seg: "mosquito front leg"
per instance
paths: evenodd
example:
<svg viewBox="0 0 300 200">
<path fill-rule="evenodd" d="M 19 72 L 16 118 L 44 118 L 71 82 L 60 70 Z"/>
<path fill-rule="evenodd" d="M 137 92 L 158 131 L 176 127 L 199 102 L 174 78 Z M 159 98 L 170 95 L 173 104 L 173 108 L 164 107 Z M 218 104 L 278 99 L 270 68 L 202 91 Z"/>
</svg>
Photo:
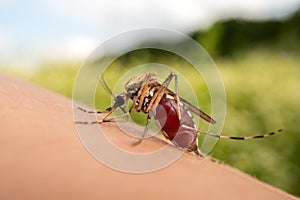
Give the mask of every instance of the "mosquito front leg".
<svg viewBox="0 0 300 200">
<path fill-rule="evenodd" d="M 97 121 L 93 121 L 89 122 L 85 121 L 76 121 L 75 124 L 99 124 L 108 122 L 112 122 L 123 121 L 121 120 L 125 115 L 128 119 L 128 117 L 130 113 L 128 112 L 125 113 L 121 115 L 116 116 L 109 118 L 109 116 L 115 111 L 113 110 L 112 110 L 106 114 L 103 118 Z"/>
<path fill-rule="evenodd" d="M 91 114 L 95 114 L 108 113 L 110 116 L 110 113 L 111 115 L 110 110 L 112 110 L 112 107 L 107 108 L 105 111 L 101 111 L 87 110 L 81 107 L 78 107 L 78 111 L 79 110 L 86 113 Z M 75 121 L 75 124 L 94 124 L 98 123 L 98 121 L 86 122 L 88 121 Z"/>
<path fill-rule="evenodd" d="M 115 122 L 119 120 L 117 119 L 124 117 L 125 115 L 128 119 L 128 117 L 132 109 L 130 109 L 130 112 L 128 112 L 121 106 L 119 106 L 116 102 L 115 105 L 106 109 L 105 111 L 90 111 L 80 107 L 77 108 L 81 111 L 84 112 L 91 114 L 99 114 L 106 113 L 106 114 L 101 120 L 89 122 L 77 121 L 76 120 L 75 124 L 95 124 L 109 122 Z M 117 116 L 109 118 L 110 115 L 118 108 L 122 109 L 121 110 L 124 114 Z"/>
<path fill-rule="evenodd" d="M 105 113 L 108 111 L 99 111 L 87 110 L 81 107 L 78 107 L 78 111 L 79 109 L 80 111 L 92 114 L 98 114 Z"/>
<path fill-rule="evenodd" d="M 96 122 L 100 123 L 98 124 L 106 122 L 110 122 L 123 121 L 118 119 L 122 119 L 124 116 L 128 118 L 128 117 L 130 113 L 128 112 L 124 113 L 124 114 L 109 118 L 108 118 L 113 112 L 114 111 L 110 111 L 106 116 L 105 114 L 105 117 L 98 121 Z"/>
</svg>

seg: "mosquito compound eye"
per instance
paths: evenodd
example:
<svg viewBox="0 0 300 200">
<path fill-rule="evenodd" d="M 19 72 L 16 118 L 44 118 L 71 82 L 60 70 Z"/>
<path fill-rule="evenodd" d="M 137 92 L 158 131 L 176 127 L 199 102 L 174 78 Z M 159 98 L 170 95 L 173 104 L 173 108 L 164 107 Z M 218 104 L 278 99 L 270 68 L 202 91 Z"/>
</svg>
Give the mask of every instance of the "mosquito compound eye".
<svg viewBox="0 0 300 200">
<path fill-rule="evenodd" d="M 120 95 L 119 95 L 117 96 L 116 97 L 116 101 L 118 104 L 119 105 L 123 105 L 125 102 L 124 96 Z"/>
</svg>

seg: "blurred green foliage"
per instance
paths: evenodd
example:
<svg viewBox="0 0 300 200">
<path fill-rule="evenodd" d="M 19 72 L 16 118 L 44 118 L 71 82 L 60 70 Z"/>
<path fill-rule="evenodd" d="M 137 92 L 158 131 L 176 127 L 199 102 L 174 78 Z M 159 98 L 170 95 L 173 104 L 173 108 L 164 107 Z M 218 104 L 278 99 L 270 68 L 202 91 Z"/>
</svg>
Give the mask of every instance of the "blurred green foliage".
<svg viewBox="0 0 300 200">
<path fill-rule="evenodd" d="M 270 138 L 245 141 L 219 140 L 212 152 L 213 156 L 261 180 L 285 190 L 290 193 L 300 196 L 300 157 L 296 155 L 300 152 L 300 138 L 298 121 L 300 117 L 300 65 L 299 25 L 300 21 L 299 12 L 285 21 L 250 22 L 238 20 L 232 20 L 217 23 L 208 30 L 194 33 L 193 37 L 202 44 L 213 57 L 221 73 L 225 86 L 227 98 L 227 115 L 222 135 L 244 136 L 265 133 L 283 128 L 285 133 Z M 209 113 L 210 109 L 210 101 L 206 86 L 193 76 L 194 72 L 188 68 L 188 63 L 179 58 L 172 56 L 167 52 L 155 52 L 150 49 L 140 51 L 135 51 L 121 57 L 112 64 L 112 69 L 105 78 L 110 87 L 126 70 L 126 68 L 149 62 L 165 63 L 177 69 L 185 69 L 184 74 L 196 88 L 198 98 L 202 109 Z M 47 88 L 60 93 L 71 98 L 73 86 L 77 72 L 80 66 L 75 64 L 57 63 L 49 63 L 44 67 L 32 74 L 23 75 L 28 79 Z M 111 97 L 102 88 L 98 88 L 100 92 L 96 98 L 96 105 L 97 109 L 103 109 L 111 104 Z M 181 91 L 181 96 L 189 95 Z"/>
<path fill-rule="evenodd" d="M 78 68 L 79 67 L 74 64 L 66 63 L 60 63 L 52 64 L 48 63 L 42 68 L 41 68 L 33 74 L 28 76 L 29 79 L 34 82 L 47 88 L 71 98 L 72 96 L 73 85 L 74 83 Z"/>
<path fill-rule="evenodd" d="M 290 17 L 284 20 L 256 21 L 247 21 L 239 19 L 233 19 L 225 21 L 219 21 L 207 30 L 201 30 L 193 33 L 192 37 L 200 43 L 208 52 L 212 57 L 225 56 L 232 56 L 237 54 L 238 56 L 242 53 L 252 49 L 253 48 L 263 47 L 276 48 L 279 50 L 284 49 L 289 52 L 299 51 L 300 39 L 300 10 Z"/>
<path fill-rule="evenodd" d="M 223 132 L 224 135 L 252 135 L 258 132 L 263 133 L 281 128 L 284 128 L 284 133 L 280 135 L 266 139 L 245 142 L 220 140 L 217 144 L 213 152 L 214 156 L 256 177 L 296 195 L 300 196 L 300 159 L 297 155 L 300 151 L 300 143 L 299 126 L 297 122 L 300 116 L 300 95 L 299 91 L 300 87 L 299 76 L 300 78 L 299 56 L 290 56 L 276 52 L 266 52 L 257 50 L 250 53 L 245 57 L 233 60 L 224 60 L 218 64 L 225 84 L 227 96 L 227 113 L 225 125 Z"/>
</svg>

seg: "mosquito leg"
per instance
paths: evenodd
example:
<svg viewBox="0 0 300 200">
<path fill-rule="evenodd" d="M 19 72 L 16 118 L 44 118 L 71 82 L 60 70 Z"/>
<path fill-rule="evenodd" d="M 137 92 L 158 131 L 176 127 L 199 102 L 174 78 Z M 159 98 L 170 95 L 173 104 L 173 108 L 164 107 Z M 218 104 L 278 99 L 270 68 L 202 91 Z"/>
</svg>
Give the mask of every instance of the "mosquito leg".
<svg viewBox="0 0 300 200">
<path fill-rule="evenodd" d="M 97 111 L 93 110 L 87 110 L 81 107 L 77 107 L 78 109 L 79 110 L 86 113 L 93 114 L 97 114 L 108 113 L 113 110 L 114 111 L 117 107 L 115 106 L 111 106 L 113 107 L 108 107 L 108 108 L 104 110 L 106 111 L 99 111 L 95 110 Z M 123 113 L 126 113 L 126 110 L 122 107 L 119 106 L 119 107 Z"/>
<path fill-rule="evenodd" d="M 98 114 L 105 113 L 108 111 L 99 111 L 87 110 L 81 107 L 78 107 L 78 111 L 79 109 L 80 111 L 92 114 Z M 106 109 L 107 110 L 110 108 Z"/>
<path fill-rule="evenodd" d="M 180 103 L 180 99 L 178 93 L 178 78 L 176 74 L 174 72 L 175 80 L 175 89 L 176 99 L 177 105 L 178 117 L 180 127 L 182 125 L 181 116 Z"/>
<path fill-rule="evenodd" d="M 136 142 L 132 144 L 135 146 L 141 143 L 143 138 L 145 137 L 148 131 L 148 128 L 151 121 L 151 117 L 149 113 L 147 116 L 147 119 L 146 124 L 144 130 L 144 131 L 141 138 Z"/>
<path fill-rule="evenodd" d="M 201 158 L 203 158 L 206 156 L 199 150 L 198 145 L 198 138 L 196 137 L 195 139 L 186 150 L 186 151 L 190 152 L 194 152 L 195 154 Z"/>
<path fill-rule="evenodd" d="M 177 105 L 177 111 L 179 123 L 180 127 L 182 125 L 181 116 L 180 103 L 180 99 L 178 93 L 178 77 L 176 73 L 172 72 L 170 74 L 163 83 L 162 85 L 167 88 L 171 81 L 174 76 L 175 80 L 175 98 Z"/>
<path fill-rule="evenodd" d="M 98 123 L 112 122 L 121 121 L 123 120 L 119 120 L 117 119 L 124 117 L 125 115 L 128 119 L 128 117 L 130 113 L 128 112 L 125 113 L 121 115 L 119 115 L 115 117 L 108 118 L 111 114 L 113 111 L 111 111 L 111 112 L 107 114 L 104 118 L 98 121 Z"/>
<path fill-rule="evenodd" d="M 189 130 L 199 132 L 197 133 L 202 134 L 217 138 L 222 139 L 239 140 L 249 140 L 253 139 L 264 138 L 269 137 L 280 133 L 284 130 L 283 129 L 279 129 L 275 131 L 267 133 L 260 135 L 244 136 L 246 137 L 233 136 L 219 135 L 207 132 L 208 131 L 200 130 L 195 130 L 194 128 L 184 125 L 182 127 Z"/>
<path fill-rule="evenodd" d="M 88 121 L 76 121 L 75 124 L 99 124 L 108 122 L 112 122 L 123 121 L 125 121 L 120 119 L 125 116 L 128 118 L 129 114 L 129 112 L 127 112 L 121 115 L 109 118 L 108 118 L 112 113 L 114 111 L 110 111 L 106 116 L 105 114 L 105 117 L 100 120 L 96 121 L 86 122 Z"/>
<path fill-rule="evenodd" d="M 197 155 L 202 158 L 206 157 L 198 148 L 197 146 L 197 149 L 193 150 L 193 152 Z"/>
<path fill-rule="evenodd" d="M 107 111 L 102 112 L 104 111 L 95 111 L 87 110 L 81 107 L 78 107 L 78 111 L 79 110 L 83 112 L 91 114 L 95 114 L 108 113 L 104 118 L 104 119 L 108 117 L 112 112 L 114 110 L 113 107 L 110 107 L 105 110 Z M 85 121 L 75 121 L 75 124 L 95 124 L 99 122 L 97 121 L 89 122 Z"/>
<path fill-rule="evenodd" d="M 144 99 L 146 95 L 146 93 L 149 87 L 148 85 L 150 77 L 150 74 L 151 73 L 147 74 L 143 83 L 140 90 L 138 91 L 138 95 L 134 97 L 134 105 L 137 101 L 139 97 L 139 103 L 137 107 L 136 106 L 136 110 L 139 112 L 142 108 L 142 104 L 143 106 Z"/>
<path fill-rule="evenodd" d="M 75 124 L 93 124 L 109 122 L 114 122 L 119 121 L 116 119 L 126 116 L 128 118 L 129 115 L 132 109 L 132 107 L 128 113 L 124 108 L 119 106 L 119 107 L 123 112 L 124 114 L 115 117 L 109 118 L 109 117 L 116 109 L 118 107 L 114 106 L 113 106 L 106 109 L 105 112 L 99 111 L 89 111 L 80 107 L 78 107 L 78 109 L 84 112 L 89 113 L 95 113 L 97 114 L 106 113 L 106 114 L 101 120 L 89 122 L 77 121 L 76 120 Z"/>
<path fill-rule="evenodd" d="M 147 118 L 146 125 L 144 129 L 144 131 L 142 137 L 143 139 L 145 137 L 148 131 L 149 125 L 151 121 L 151 117 L 149 113 L 147 116 Z"/>
<path fill-rule="evenodd" d="M 106 114 L 102 120 L 98 121 L 86 122 L 88 121 L 75 121 L 75 124 L 94 124 L 98 123 L 107 122 L 111 120 L 107 119 L 112 113 L 114 110 L 115 109 L 110 109 L 110 111 Z M 84 112 L 91 113 L 97 113 L 94 111 L 88 111 L 80 107 L 78 107 L 78 109 Z"/>
</svg>

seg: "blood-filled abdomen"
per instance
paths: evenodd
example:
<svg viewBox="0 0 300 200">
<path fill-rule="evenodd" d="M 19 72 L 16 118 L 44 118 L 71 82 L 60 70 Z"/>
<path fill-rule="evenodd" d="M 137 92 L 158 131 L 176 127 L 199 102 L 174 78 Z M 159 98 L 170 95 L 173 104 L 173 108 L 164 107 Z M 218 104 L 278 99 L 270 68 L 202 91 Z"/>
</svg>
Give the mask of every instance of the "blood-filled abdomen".
<svg viewBox="0 0 300 200">
<path fill-rule="evenodd" d="M 158 126 L 161 130 L 163 132 L 164 136 L 171 140 L 174 143 L 183 148 L 187 148 L 193 151 L 195 147 L 197 147 L 196 140 L 197 142 L 197 132 L 195 129 L 195 125 L 192 116 L 188 110 L 180 103 L 181 118 L 181 122 L 182 126 L 180 126 L 178 117 L 177 106 L 176 100 L 171 96 L 165 96 L 161 100 L 153 113 L 155 119 Z"/>
</svg>

